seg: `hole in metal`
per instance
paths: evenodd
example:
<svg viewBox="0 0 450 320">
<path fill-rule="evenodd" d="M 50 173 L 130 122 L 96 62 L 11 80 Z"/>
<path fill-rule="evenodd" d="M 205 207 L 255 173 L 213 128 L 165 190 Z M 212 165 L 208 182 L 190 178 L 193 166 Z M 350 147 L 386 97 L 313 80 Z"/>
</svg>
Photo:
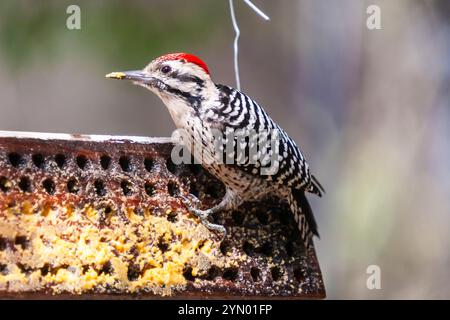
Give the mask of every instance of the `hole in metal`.
<svg viewBox="0 0 450 320">
<path fill-rule="evenodd" d="M 87 157 L 83 155 L 80 155 L 76 157 L 76 162 L 78 167 L 83 170 L 86 168 L 88 161 Z"/>
<path fill-rule="evenodd" d="M 227 240 L 225 240 L 221 242 L 220 246 L 220 250 L 223 255 L 227 255 L 231 250 L 231 243 Z"/>
<path fill-rule="evenodd" d="M 170 157 L 166 162 L 166 166 L 167 170 L 173 174 L 177 173 L 176 172 L 176 166 L 171 159 Z"/>
<path fill-rule="evenodd" d="M 127 180 L 123 180 L 121 183 L 121 187 L 124 195 L 126 196 L 130 196 L 132 192 L 132 190 L 131 188 L 132 184 L 128 181 Z"/>
<path fill-rule="evenodd" d="M 178 214 L 174 211 L 170 212 L 167 216 L 167 220 L 170 222 L 174 223 L 178 221 Z"/>
<path fill-rule="evenodd" d="M 197 244 L 197 250 L 201 250 L 205 245 L 206 244 L 206 240 L 204 239 L 200 240 L 199 240 Z"/>
<path fill-rule="evenodd" d="M 51 268 L 49 264 L 47 263 L 46 263 L 42 266 L 44 267 L 41 267 L 40 271 L 42 276 L 46 276 L 50 271 Z"/>
<path fill-rule="evenodd" d="M 82 265 L 82 274 L 86 274 L 89 270 L 91 268 L 87 265 Z"/>
<path fill-rule="evenodd" d="M 259 281 L 260 275 L 260 270 L 256 267 L 252 267 L 250 271 L 251 276 L 254 282 L 255 282 Z"/>
<path fill-rule="evenodd" d="M 131 164 L 130 159 L 126 156 L 121 156 L 119 159 L 119 164 L 121 168 L 124 172 L 130 172 L 131 170 Z"/>
<path fill-rule="evenodd" d="M 78 193 L 79 190 L 76 179 L 72 178 L 67 183 L 67 190 L 71 193 L 75 194 Z"/>
<path fill-rule="evenodd" d="M 10 163 L 13 167 L 17 167 L 24 163 L 24 161 L 21 155 L 15 152 L 13 152 L 8 154 L 8 158 Z"/>
<path fill-rule="evenodd" d="M 183 274 L 184 278 L 188 281 L 193 281 L 195 280 L 195 276 L 192 275 L 192 271 L 193 271 L 192 267 L 189 266 L 184 269 Z"/>
<path fill-rule="evenodd" d="M 154 163 L 153 159 L 149 158 L 145 158 L 144 160 L 144 164 L 145 168 L 148 172 L 152 172 L 151 171 L 154 165 Z"/>
<path fill-rule="evenodd" d="M 135 208 L 135 214 L 139 216 L 144 216 L 144 212 L 145 212 L 143 208 L 139 207 L 137 208 Z"/>
<path fill-rule="evenodd" d="M 109 167 L 111 163 L 112 158 L 107 155 L 102 155 L 100 158 L 100 163 L 103 170 L 107 170 Z"/>
<path fill-rule="evenodd" d="M 106 195 L 106 191 L 104 183 L 102 180 L 96 180 L 94 183 L 95 190 L 97 195 L 99 196 L 103 196 Z"/>
<path fill-rule="evenodd" d="M 281 279 L 282 273 L 279 267 L 273 267 L 272 266 L 271 271 L 272 280 L 276 282 L 280 280 Z"/>
<path fill-rule="evenodd" d="M 149 182 L 146 182 L 144 186 L 145 191 L 148 196 L 153 196 L 155 193 L 155 188 L 153 184 Z"/>
<path fill-rule="evenodd" d="M 207 280 L 213 280 L 220 275 L 220 268 L 214 265 L 208 269 L 207 278 L 206 276 Z"/>
<path fill-rule="evenodd" d="M 8 240 L 5 238 L 0 236 L 0 251 L 2 251 L 6 250 L 8 244 Z"/>
<path fill-rule="evenodd" d="M 264 255 L 269 256 L 271 255 L 273 250 L 272 246 L 270 242 L 266 242 L 259 248 L 259 252 L 263 254 Z"/>
<path fill-rule="evenodd" d="M 128 268 L 127 275 L 128 280 L 130 281 L 134 281 L 138 279 L 139 278 L 140 270 L 138 265 L 134 264 L 130 264 Z"/>
<path fill-rule="evenodd" d="M 113 213 L 113 209 L 111 205 L 105 205 L 105 206 L 100 208 L 99 211 L 100 215 L 99 216 L 99 222 L 102 226 L 103 225 L 107 224 Z"/>
<path fill-rule="evenodd" d="M 305 278 L 305 274 L 300 268 L 296 268 L 295 270 L 294 268 L 294 276 L 296 280 L 300 283 L 304 282 Z"/>
<path fill-rule="evenodd" d="M 20 245 L 22 249 L 27 249 L 29 246 L 29 240 L 24 236 L 16 236 L 14 242 L 15 245 Z"/>
<path fill-rule="evenodd" d="M 22 274 L 29 275 L 31 272 L 32 274 L 33 268 L 28 265 L 27 265 L 20 263 L 16 263 L 16 265 L 20 270 Z"/>
<path fill-rule="evenodd" d="M 54 159 L 58 167 L 61 169 L 65 166 L 66 162 L 66 156 L 62 154 L 58 154 L 56 155 L 55 155 Z"/>
<path fill-rule="evenodd" d="M 31 192 L 31 182 L 29 178 L 27 177 L 22 177 L 19 182 L 18 185 L 20 189 L 24 192 Z"/>
<path fill-rule="evenodd" d="M 111 205 L 110 207 L 109 205 L 105 207 L 104 212 L 105 214 L 109 214 L 113 211 Z"/>
<path fill-rule="evenodd" d="M 38 168 L 43 168 L 45 161 L 44 156 L 41 154 L 33 154 L 32 157 L 32 161 L 34 165 Z"/>
<path fill-rule="evenodd" d="M 43 187 L 47 193 L 53 195 L 55 192 L 55 185 L 54 181 L 50 178 L 48 178 L 44 180 L 42 184 Z"/>
<path fill-rule="evenodd" d="M 253 256 L 255 251 L 254 245 L 249 242 L 250 241 L 246 241 L 243 243 L 243 247 L 242 247 L 244 252 L 249 256 Z"/>
<path fill-rule="evenodd" d="M 169 247 L 169 244 L 162 238 L 164 237 L 160 237 L 158 241 L 157 247 L 158 245 L 158 247 L 161 251 L 163 253 L 167 251 L 168 251 Z"/>
<path fill-rule="evenodd" d="M 112 275 L 114 270 L 112 265 L 110 261 L 105 262 L 100 270 L 99 274 Z"/>
<path fill-rule="evenodd" d="M 179 194 L 179 188 L 176 182 L 172 181 L 171 180 L 168 184 L 167 189 L 170 196 L 175 196 Z"/>
<path fill-rule="evenodd" d="M 0 264 L 0 274 L 5 275 L 9 274 L 8 273 L 8 269 L 6 264 Z"/>
<path fill-rule="evenodd" d="M 225 270 L 222 276 L 223 279 L 231 281 L 235 281 L 238 275 L 238 269 L 235 267 L 231 267 L 226 269 Z"/>
<path fill-rule="evenodd" d="M 0 190 L 6 193 L 7 192 L 9 191 L 12 185 L 10 181 L 5 177 L 1 176 L 3 177 L 0 177 Z"/>
<path fill-rule="evenodd" d="M 51 274 L 55 275 L 57 274 L 59 270 L 68 270 L 69 268 L 70 267 L 66 264 L 61 264 L 63 265 L 54 266 L 54 267 L 52 266 L 49 271 Z"/>
<path fill-rule="evenodd" d="M 198 198 L 199 196 L 199 191 L 197 185 L 195 183 L 191 183 L 189 187 L 189 193 L 193 195 Z"/>
</svg>

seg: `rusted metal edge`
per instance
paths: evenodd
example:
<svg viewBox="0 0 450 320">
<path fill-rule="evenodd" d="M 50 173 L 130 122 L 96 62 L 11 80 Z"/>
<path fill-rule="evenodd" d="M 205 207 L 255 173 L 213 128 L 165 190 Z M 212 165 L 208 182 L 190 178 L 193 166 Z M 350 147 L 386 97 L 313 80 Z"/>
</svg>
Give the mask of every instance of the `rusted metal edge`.
<svg viewBox="0 0 450 320">
<path fill-rule="evenodd" d="M 168 137 L 155 137 L 133 136 L 106 135 L 86 134 L 51 133 L 36 132 L 18 131 L 4 131 L 0 130 L 0 138 L 32 139 L 45 140 L 56 140 L 79 141 L 106 142 L 110 141 L 117 142 L 126 142 L 147 144 L 160 143 L 171 143 L 172 139 Z"/>
</svg>

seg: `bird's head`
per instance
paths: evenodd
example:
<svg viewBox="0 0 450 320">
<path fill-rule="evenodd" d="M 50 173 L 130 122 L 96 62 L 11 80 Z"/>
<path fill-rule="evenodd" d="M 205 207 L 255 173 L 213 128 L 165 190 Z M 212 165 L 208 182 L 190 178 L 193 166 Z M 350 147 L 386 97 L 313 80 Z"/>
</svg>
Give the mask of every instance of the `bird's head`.
<svg viewBox="0 0 450 320">
<path fill-rule="evenodd" d="M 145 87 L 157 95 L 168 105 L 176 101 L 182 100 L 190 104 L 200 103 L 205 91 L 214 90 L 214 85 L 211 79 L 207 65 L 200 59 L 192 54 L 182 53 L 172 53 L 164 55 L 153 60 L 143 70 L 114 72 L 105 76 L 109 78 L 129 80 L 138 85 Z"/>
</svg>

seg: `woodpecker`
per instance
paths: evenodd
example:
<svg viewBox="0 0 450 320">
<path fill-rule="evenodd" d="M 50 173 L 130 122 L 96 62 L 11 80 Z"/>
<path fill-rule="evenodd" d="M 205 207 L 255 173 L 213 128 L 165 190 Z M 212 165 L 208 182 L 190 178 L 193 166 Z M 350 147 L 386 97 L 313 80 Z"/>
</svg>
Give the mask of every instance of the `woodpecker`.
<svg viewBox="0 0 450 320">
<path fill-rule="evenodd" d="M 208 222 L 208 217 L 213 213 L 223 210 L 235 210 L 242 202 L 250 200 L 258 200 L 267 195 L 273 195 L 287 201 L 300 231 L 301 240 L 308 250 L 313 242 L 313 236 L 319 236 L 316 222 L 306 196 L 306 192 L 321 196 L 324 190 L 317 179 L 311 173 L 308 165 L 299 147 L 275 121 L 271 119 L 261 106 L 245 94 L 229 86 L 214 83 L 207 66 L 200 58 L 188 53 L 170 53 L 154 59 L 142 70 L 109 73 L 106 77 L 111 78 L 128 80 L 149 90 L 158 96 L 166 106 L 177 128 L 181 129 L 186 133 L 181 142 L 195 158 L 206 158 L 210 161 L 201 161 L 203 167 L 222 182 L 226 189 L 225 195 L 219 204 L 206 210 L 196 209 L 186 197 L 182 197 L 189 210 L 200 219 L 208 228 L 225 232 L 225 227 Z M 261 158 L 261 152 L 257 152 L 255 157 L 251 158 L 248 153 L 254 143 L 253 139 L 233 140 L 232 159 L 240 161 L 228 162 L 216 161 L 216 154 L 230 151 L 216 145 L 215 140 L 218 132 L 222 134 L 225 142 L 229 142 L 229 134 L 238 131 L 277 132 L 277 148 L 269 148 L 266 156 L 275 158 L 275 171 L 263 175 L 261 169 L 268 162 Z M 237 156 L 239 148 L 244 149 L 239 160 Z"/>
</svg>

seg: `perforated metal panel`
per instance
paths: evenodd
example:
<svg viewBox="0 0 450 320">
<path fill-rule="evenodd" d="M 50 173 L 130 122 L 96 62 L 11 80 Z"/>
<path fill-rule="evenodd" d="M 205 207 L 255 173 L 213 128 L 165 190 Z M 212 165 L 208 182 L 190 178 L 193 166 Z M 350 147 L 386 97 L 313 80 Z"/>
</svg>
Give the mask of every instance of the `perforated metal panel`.
<svg viewBox="0 0 450 320">
<path fill-rule="evenodd" d="M 268 199 L 262 203 L 245 203 L 238 211 L 218 213 L 212 220 L 225 226 L 228 232 L 226 240 L 205 228 L 197 218 L 188 213 L 179 196 L 193 194 L 200 200 L 199 206 L 206 208 L 218 202 L 224 194 L 224 186 L 204 171 L 200 165 L 174 165 L 170 159 L 172 144 L 166 139 L 55 135 L 43 135 L 3 132 L 0 136 L 0 292 L 3 296 L 14 297 L 52 295 L 74 295 L 108 297 L 225 297 L 229 296 L 264 297 L 324 298 L 325 292 L 314 249 L 305 252 L 300 243 L 297 229 L 286 204 L 276 199 Z"/>
</svg>

